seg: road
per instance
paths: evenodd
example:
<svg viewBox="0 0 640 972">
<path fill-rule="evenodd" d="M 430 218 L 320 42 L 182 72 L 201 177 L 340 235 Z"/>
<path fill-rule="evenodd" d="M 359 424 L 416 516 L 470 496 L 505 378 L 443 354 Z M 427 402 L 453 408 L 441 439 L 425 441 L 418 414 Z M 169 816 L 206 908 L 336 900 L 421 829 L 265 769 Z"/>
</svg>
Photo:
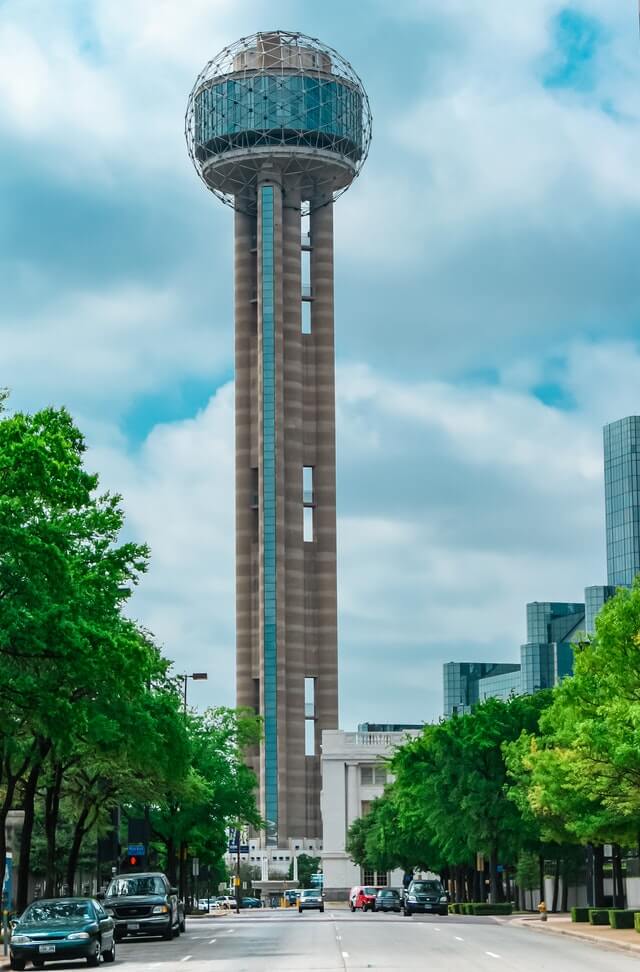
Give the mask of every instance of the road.
<svg viewBox="0 0 640 972">
<path fill-rule="evenodd" d="M 411 919 L 395 915 L 355 914 L 339 910 L 299 915 L 294 911 L 279 912 L 267 910 L 220 918 L 189 920 L 186 934 L 171 942 L 128 940 L 118 945 L 117 972 L 353 972 L 368 969 L 390 972 L 498 972 L 501 968 L 508 972 L 620 972 L 640 968 L 638 957 L 549 933 L 543 933 L 483 918 L 415 916 Z M 79 968 L 71 964 L 51 966 L 51 970 Z"/>
</svg>

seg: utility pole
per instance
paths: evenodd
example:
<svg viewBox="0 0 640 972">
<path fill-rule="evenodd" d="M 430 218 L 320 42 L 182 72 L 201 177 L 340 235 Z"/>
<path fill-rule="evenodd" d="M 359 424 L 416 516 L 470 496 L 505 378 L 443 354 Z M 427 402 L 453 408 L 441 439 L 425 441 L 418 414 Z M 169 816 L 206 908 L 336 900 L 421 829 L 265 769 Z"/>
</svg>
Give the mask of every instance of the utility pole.
<svg viewBox="0 0 640 972">
<path fill-rule="evenodd" d="M 237 856 L 236 865 L 237 870 L 236 883 L 236 914 L 239 914 L 240 908 L 241 883 L 240 872 L 240 830 L 237 828 L 235 833 L 236 839 L 236 858 Z"/>
</svg>

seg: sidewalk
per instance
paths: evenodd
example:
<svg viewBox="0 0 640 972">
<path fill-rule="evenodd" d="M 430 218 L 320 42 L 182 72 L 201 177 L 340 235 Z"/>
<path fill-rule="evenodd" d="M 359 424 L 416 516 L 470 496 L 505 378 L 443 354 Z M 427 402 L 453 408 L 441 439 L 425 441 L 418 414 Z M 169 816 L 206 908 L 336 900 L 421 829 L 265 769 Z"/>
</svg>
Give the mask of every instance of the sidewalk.
<svg viewBox="0 0 640 972">
<path fill-rule="evenodd" d="M 618 949 L 634 953 L 640 956 L 640 934 L 633 929 L 613 929 L 608 926 L 595 926 L 588 923 L 573 923 L 569 914 L 563 914 L 549 915 L 546 922 L 542 922 L 538 916 L 519 917 L 511 919 L 513 923 L 524 926 L 541 933 L 560 934 L 569 936 L 601 946 Z"/>
</svg>

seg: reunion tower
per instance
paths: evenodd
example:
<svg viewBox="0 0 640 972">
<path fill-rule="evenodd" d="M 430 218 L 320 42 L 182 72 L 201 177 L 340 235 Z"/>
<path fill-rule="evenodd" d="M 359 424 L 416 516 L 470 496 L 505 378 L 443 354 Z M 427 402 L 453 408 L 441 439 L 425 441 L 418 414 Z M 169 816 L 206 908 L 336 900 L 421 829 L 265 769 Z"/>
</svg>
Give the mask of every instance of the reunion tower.
<svg viewBox="0 0 640 972">
<path fill-rule="evenodd" d="M 355 71 L 338 53 L 317 40 L 292 31 L 259 32 L 224 49 L 201 71 L 189 98 L 185 130 L 191 158 L 206 187 L 235 210 L 236 551 L 237 702 L 262 714 L 265 740 L 250 759 L 260 780 L 260 810 L 267 823 L 265 844 L 284 847 L 293 838 L 320 838 L 320 744 L 322 730 L 338 727 L 336 572 L 336 496 L 333 261 L 333 202 L 356 178 L 368 154 L 372 122 L 366 93 Z"/>
</svg>

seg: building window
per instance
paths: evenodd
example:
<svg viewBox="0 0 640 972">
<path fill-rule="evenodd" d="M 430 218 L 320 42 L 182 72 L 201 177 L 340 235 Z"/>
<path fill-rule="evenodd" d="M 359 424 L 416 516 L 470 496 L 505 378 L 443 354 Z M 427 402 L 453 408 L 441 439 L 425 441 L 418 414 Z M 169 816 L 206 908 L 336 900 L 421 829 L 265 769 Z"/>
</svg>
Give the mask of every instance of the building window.
<svg viewBox="0 0 640 972">
<path fill-rule="evenodd" d="M 305 543 L 309 543 L 313 542 L 314 538 L 313 507 L 303 507 L 303 540 Z"/>
<path fill-rule="evenodd" d="M 387 886 L 388 882 L 388 876 L 386 872 L 378 871 L 367 868 L 362 868 L 362 884 L 366 886 Z"/>
<path fill-rule="evenodd" d="M 365 765 L 360 767 L 360 781 L 362 785 L 375 785 L 384 786 L 387 782 L 387 770 L 385 766 L 379 765 Z"/>
<path fill-rule="evenodd" d="M 303 513 L 303 538 L 304 542 L 313 542 L 314 538 L 314 470 L 312 466 L 303 466 L 302 487 Z"/>
<path fill-rule="evenodd" d="M 303 301 L 301 309 L 301 327 L 302 333 L 307 335 L 312 333 L 311 310 L 311 301 Z"/>
<path fill-rule="evenodd" d="M 305 677 L 304 682 L 304 703 L 305 725 L 305 756 L 316 756 L 315 733 L 316 728 L 315 693 L 315 678 L 311 677 Z"/>
</svg>

